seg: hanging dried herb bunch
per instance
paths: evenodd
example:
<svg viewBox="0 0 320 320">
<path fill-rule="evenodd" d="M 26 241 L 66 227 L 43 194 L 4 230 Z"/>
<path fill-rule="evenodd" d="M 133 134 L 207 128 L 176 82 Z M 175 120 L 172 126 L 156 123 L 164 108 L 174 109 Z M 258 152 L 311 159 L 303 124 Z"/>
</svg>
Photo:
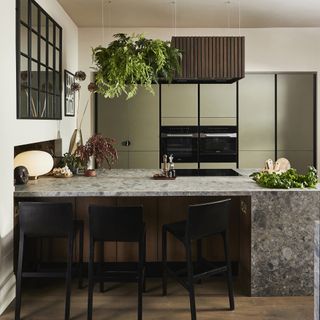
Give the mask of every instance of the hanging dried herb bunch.
<svg viewBox="0 0 320 320">
<path fill-rule="evenodd" d="M 96 67 L 96 83 L 98 87 L 97 92 L 108 98 L 118 97 L 123 93 L 127 95 L 127 98 L 131 98 L 137 93 L 138 85 L 141 85 L 149 91 L 153 93 L 152 84 L 157 82 L 160 79 L 171 82 L 175 73 L 181 71 L 181 62 L 182 56 L 179 50 L 170 46 L 170 42 L 157 39 L 146 39 L 142 34 L 129 36 L 125 34 L 121 33 L 114 35 L 115 40 L 106 47 L 99 46 L 93 49 L 93 61 Z"/>
<path fill-rule="evenodd" d="M 92 155 L 94 157 L 98 167 L 100 167 L 105 159 L 109 167 L 111 170 L 111 166 L 118 158 L 117 150 L 114 146 L 116 140 L 109 138 L 105 137 L 100 134 L 96 134 L 89 138 L 86 144 L 78 147 L 76 151 L 76 155 L 79 156 L 81 161 L 84 166 L 86 166 Z"/>
</svg>

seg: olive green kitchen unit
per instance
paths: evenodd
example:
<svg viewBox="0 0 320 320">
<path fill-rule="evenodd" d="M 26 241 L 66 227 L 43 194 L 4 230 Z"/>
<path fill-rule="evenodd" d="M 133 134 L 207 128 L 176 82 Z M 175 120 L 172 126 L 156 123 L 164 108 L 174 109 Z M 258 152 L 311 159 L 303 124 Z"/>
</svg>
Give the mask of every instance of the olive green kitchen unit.
<svg viewBox="0 0 320 320">
<path fill-rule="evenodd" d="M 275 74 L 246 74 L 245 78 L 239 81 L 239 168 L 258 168 L 263 166 L 265 160 L 269 158 L 274 159 L 275 155 Z"/>
<path fill-rule="evenodd" d="M 200 124 L 205 126 L 210 125 L 236 125 L 237 123 L 236 118 L 237 114 L 236 105 L 237 100 L 236 91 L 236 83 L 231 84 L 200 84 Z"/>
<path fill-rule="evenodd" d="M 264 161 L 269 158 L 274 159 L 282 157 L 288 158 L 292 166 L 302 173 L 306 171 L 308 166 L 314 165 L 314 142 L 315 138 L 314 123 L 315 97 L 315 73 L 296 73 L 246 74 L 246 77 L 239 82 L 239 168 L 260 168 L 264 165 Z"/>
<path fill-rule="evenodd" d="M 137 95 L 132 98 L 127 100 L 123 95 L 118 98 L 108 99 L 98 95 L 97 108 L 97 126 L 96 131 L 108 137 L 116 138 L 116 145 L 119 155 L 119 161 L 113 166 L 117 168 L 156 168 L 159 164 L 159 86 L 153 85 L 154 95 L 147 91 L 143 88 L 139 88 Z"/>
<path fill-rule="evenodd" d="M 298 171 L 305 172 L 308 166 L 313 165 L 313 141 L 314 127 L 313 123 L 314 111 L 314 75 L 309 73 L 304 74 L 281 74 L 277 75 L 277 143 L 278 157 L 285 157 L 289 159 L 293 167 L 297 168 Z"/>
<path fill-rule="evenodd" d="M 198 84 L 162 84 L 161 87 L 161 125 L 198 125 Z"/>
</svg>

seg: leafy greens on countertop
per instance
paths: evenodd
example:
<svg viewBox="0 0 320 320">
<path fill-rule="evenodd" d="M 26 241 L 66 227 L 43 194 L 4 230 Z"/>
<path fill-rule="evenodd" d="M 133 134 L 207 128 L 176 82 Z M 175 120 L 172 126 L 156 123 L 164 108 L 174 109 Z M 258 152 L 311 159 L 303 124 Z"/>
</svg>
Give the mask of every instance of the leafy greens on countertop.
<svg viewBox="0 0 320 320">
<path fill-rule="evenodd" d="M 318 182 L 317 171 L 314 167 L 310 166 L 306 174 L 304 175 L 298 174 L 297 170 L 292 168 L 285 172 L 281 173 L 270 173 L 266 171 L 256 172 L 249 176 L 260 185 L 267 188 L 287 189 L 292 188 L 315 188 Z"/>
</svg>

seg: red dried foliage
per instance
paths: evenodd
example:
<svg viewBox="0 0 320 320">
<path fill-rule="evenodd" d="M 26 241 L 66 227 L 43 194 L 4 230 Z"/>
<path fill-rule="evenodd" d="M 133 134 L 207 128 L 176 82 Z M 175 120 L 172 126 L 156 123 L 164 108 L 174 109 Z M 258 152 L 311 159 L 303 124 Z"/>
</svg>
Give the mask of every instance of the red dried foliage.
<svg viewBox="0 0 320 320">
<path fill-rule="evenodd" d="M 99 168 L 105 159 L 110 169 L 112 164 L 118 159 L 117 149 L 114 147 L 115 141 L 114 139 L 105 137 L 100 134 L 96 134 L 89 138 L 86 144 L 78 147 L 76 151 L 76 155 L 80 157 L 81 162 L 86 166 L 91 156 L 94 156 L 96 163 Z"/>
</svg>

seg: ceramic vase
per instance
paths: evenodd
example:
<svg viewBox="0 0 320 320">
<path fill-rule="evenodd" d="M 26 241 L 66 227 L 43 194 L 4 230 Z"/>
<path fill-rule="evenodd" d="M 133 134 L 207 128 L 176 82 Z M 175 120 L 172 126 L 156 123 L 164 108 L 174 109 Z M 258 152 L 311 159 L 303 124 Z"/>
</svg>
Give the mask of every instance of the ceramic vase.
<svg viewBox="0 0 320 320">
<path fill-rule="evenodd" d="M 71 137 L 69 147 L 69 152 L 70 154 L 74 154 L 79 145 L 83 145 L 83 141 L 81 129 L 75 129 Z"/>
</svg>

